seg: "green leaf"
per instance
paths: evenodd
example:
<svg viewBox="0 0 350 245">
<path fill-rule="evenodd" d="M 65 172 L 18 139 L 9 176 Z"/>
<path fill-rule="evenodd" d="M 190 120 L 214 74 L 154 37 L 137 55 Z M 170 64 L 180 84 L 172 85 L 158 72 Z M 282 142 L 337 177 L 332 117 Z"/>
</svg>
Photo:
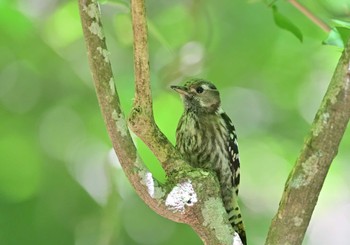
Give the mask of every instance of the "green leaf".
<svg viewBox="0 0 350 245">
<path fill-rule="evenodd" d="M 342 48 L 343 48 L 350 38 L 350 22 L 348 22 L 340 20 L 332 20 L 335 25 L 336 25 L 330 32 L 327 38 L 323 43 L 324 44 L 335 46 Z"/>
<path fill-rule="evenodd" d="M 276 5 L 274 5 L 272 6 L 273 12 L 273 17 L 276 24 L 276 25 L 282 29 L 286 30 L 290 32 L 302 42 L 303 41 L 303 37 L 301 32 L 299 28 L 295 25 L 288 19 L 279 12 Z"/>
<path fill-rule="evenodd" d="M 350 29 L 343 27 L 336 27 L 336 29 L 337 29 L 342 41 L 344 45 L 345 47 L 345 45 L 349 39 L 350 37 Z"/>
<path fill-rule="evenodd" d="M 335 19 L 331 20 L 334 22 L 332 23 L 335 23 L 337 27 L 341 27 L 345 28 L 350 29 L 350 22 L 339 20 Z"/>
<path fill-rule="evenodd" d="M 344 48 L 344 44 L 342 39 L 337 29 L 338 28 L 332 28 L 332 30 L 330 31 L 328 36 L 327 39 L 322 42 L 322 43 L 327 45 L 336 46 L 342 48 Z"/>
</svg>

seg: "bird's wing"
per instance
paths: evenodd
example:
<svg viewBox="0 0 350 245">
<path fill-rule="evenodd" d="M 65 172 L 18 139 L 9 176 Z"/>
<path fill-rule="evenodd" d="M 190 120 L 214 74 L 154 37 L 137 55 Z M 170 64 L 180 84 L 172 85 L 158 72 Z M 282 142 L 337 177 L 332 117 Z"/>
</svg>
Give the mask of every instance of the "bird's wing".
<svg viewBox="0 0 350 245">
<path fill-rule="evenodd" d="M 237 136 L 234 125 L 233 124 L 231 120 L 225 112 L 223 112 L 220 114 L 224 121 L 228 130 L 228 139 L 227 148 L 230 158 L 230 166 L 232 173 L 232 183 L 235 189 L 236 194 L 238 195 L 239 186 L 240 180 L 240 164 L 238 147 Z"/>
</svg>

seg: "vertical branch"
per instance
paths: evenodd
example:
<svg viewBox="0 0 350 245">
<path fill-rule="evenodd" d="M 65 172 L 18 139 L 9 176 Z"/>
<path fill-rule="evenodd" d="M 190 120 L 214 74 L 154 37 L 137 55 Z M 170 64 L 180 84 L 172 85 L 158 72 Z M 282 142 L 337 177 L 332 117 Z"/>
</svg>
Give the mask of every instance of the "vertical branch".
<svg viewBox="0 0 350 245">
<path fill-rule="evenodd" d="M 154 121 L 152 106 L 152 98 L 150 84 L 149 57 L 148 50 L 148 36 L 145 4 L 145 0 L 131 0 L 131 8 L 133 25 L 134 45 L 134 58 L 135 80 L 135 98 L 133 108 L 129 120 L 129 125 L 135 134 L 141 138 L 144 141 L 161 163 L 167 174 L 171 174 L 174 170 L 178 170 L 180 168 L 184 170 L 190 168 L 189 165 L 185 164 L 178 153 L 162 132 L 158 128 Z M 173 159 L 177 161 L 173 164 L 168 164 Z"/>
<path fill-rule="evenodd" d="M 332 161 L 336 155 L 341 140 L 344 133 L 350 117 L 350 39 L 340 59 L 330 84 L 315 118 L 301 153 L 286 183 L 285 189 L 280 204 L 279 209 L 271 224 L 267 239 L 265 245 L 285 244 L 292 244 L 296 245 L 301 244 L 310 220 L 320 192 L 326 176 Z"/>
<path fill-rule="evenodd" d="M 133 28 L 134 40 L 134 61 L 135 79 L 136 81 L 135 86 L 136 88 L 134 105 L 142 105 L 144 109 L 146 109 L 148 113 L 152 113 L 152 100 L 150 84 L 149 57 L 148 47 L 147 24 L 145 6 L 145 2 L 138 0 L 131 0 L 131 7 Z"/>
</svg>

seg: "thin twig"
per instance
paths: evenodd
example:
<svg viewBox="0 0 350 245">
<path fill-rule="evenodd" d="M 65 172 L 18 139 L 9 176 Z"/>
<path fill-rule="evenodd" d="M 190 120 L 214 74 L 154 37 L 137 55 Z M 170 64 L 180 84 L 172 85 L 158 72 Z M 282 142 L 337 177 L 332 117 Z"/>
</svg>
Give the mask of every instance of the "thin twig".
<svg viewBox="0 0 350 245">
<path fill-rule="evenodd" d="M 286 244 L 291 244 L 298 245 L 302 243 L 320 192 L 330 166 L 336 154 L 350 117 L 350 39 L 340 59 L 330 84 L 315 118 L 301 153 L 287 181 L 278 212 L 272 222 L 265 245 Z"/>
<path fill-rule="evenodd" d="M 316 16 L 307 8 L 296 0 L 288 0 L 292 5 L 308 18 L 323 30 L 328 33 L 329 31 L 330 33 L 331 29 L 326 23 Z"/>
</svg>

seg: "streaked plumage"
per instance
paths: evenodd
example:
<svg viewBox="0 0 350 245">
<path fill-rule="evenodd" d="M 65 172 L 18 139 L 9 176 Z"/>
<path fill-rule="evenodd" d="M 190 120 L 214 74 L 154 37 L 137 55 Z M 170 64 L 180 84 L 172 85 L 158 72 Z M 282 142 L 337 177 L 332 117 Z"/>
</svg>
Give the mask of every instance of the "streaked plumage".
<svg viewBox="0 0 350 245">
<path fill-rule="evenodd" d="M 240 164 L 239 160 L 237 138 L 235 129 L 230 119 L 220 106 L 220 96 L 218 91 L 212 83 L 199 79 L 192 79 L 184 84 L 184 86 L 170 86 L 180 94 L 184 103 L 184 112 L 179 122 L 176 133 L 176 146 L 186 160 L 193 166 L 214 171 L 217 175 L 220 185 L 222 198 L 231 223 L 236 232 L 240 235 L 243 244 L 247 244 L 245 232 L 240 210 L 237 202 L 240 177 Z"/>
</svg>

